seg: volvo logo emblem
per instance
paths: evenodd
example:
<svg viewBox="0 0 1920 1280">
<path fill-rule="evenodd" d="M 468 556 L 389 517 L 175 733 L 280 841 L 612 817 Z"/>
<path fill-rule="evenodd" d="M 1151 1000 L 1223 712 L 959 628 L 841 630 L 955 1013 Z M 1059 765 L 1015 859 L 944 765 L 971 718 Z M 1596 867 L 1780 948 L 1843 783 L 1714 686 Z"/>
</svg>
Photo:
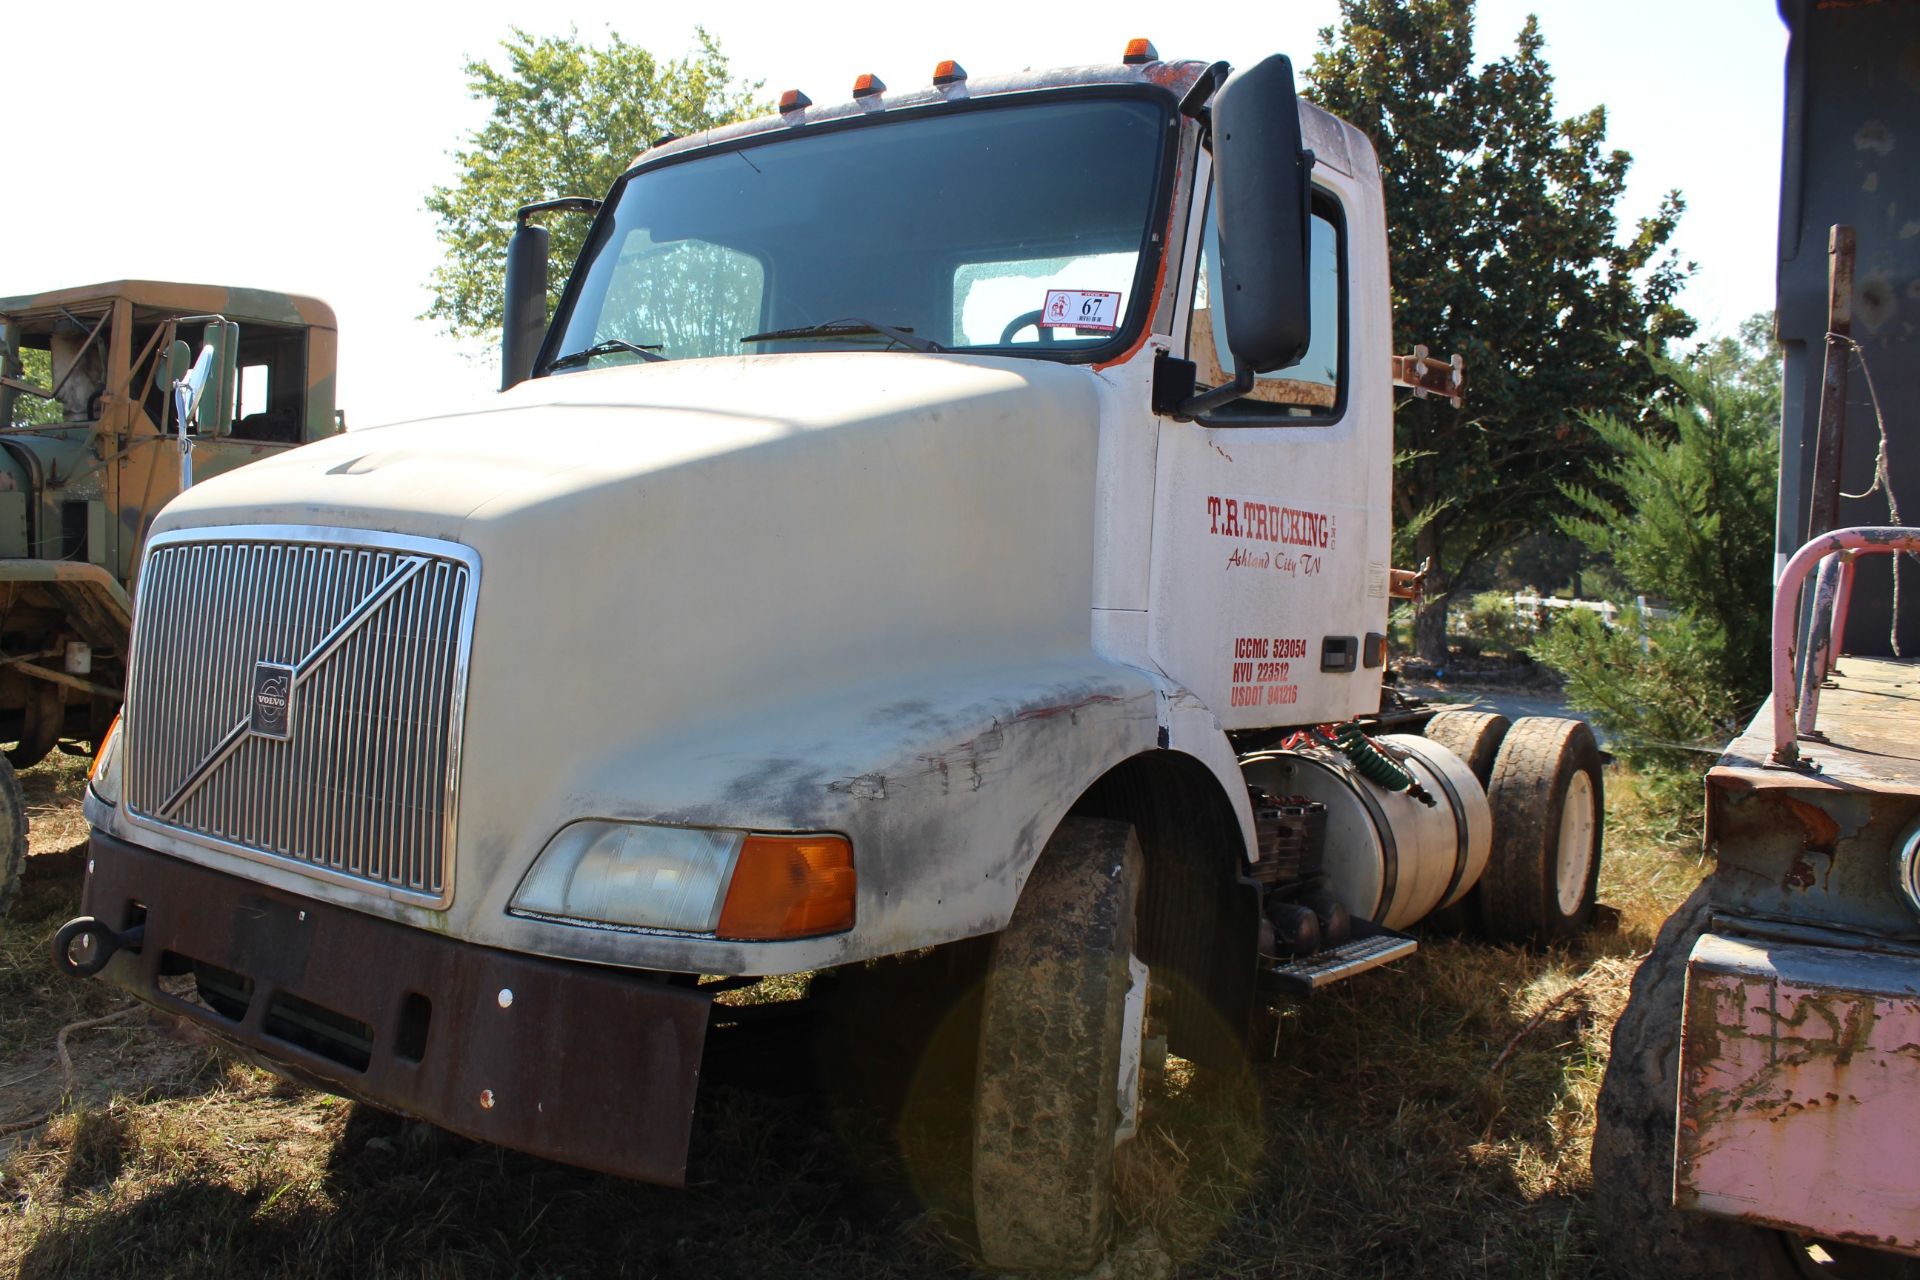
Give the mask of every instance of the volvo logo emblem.
<svg viewBox="0 0 1920 1280">
<path fill-rule="evenodd" d="M 256 662 L 253 675 L 249 730 L 253 735 L 285 741 L 290 735 L 295 669 L 291 665 L 268 662 Z"/>
</svg>

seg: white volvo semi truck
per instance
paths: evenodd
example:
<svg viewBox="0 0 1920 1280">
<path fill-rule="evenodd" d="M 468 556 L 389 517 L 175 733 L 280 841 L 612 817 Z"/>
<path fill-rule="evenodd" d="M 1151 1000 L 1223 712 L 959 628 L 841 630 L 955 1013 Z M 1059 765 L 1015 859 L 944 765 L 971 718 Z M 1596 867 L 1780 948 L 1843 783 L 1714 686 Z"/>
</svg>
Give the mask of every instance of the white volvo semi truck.
<svg viewBox="0 0 1920 1280">
<path fill-rule="evenodd" d="M 774 115 L 649 148 L 602 199 L 549 325 L 545 233 L 529 206 L 509 252 L 505 390 L 477 407 L 327 440 L 194 487 L 160 514 L 140 568 L 126 711 L 92 776 L 86 914 L 61 932 L 55 960 L 188 1018 L 278 1070 L 484 1140 L 639 1179 L 682 1180 L 714 990 L 742 977 L 824 971 L 986 937 L 971 1167 L 981 1255 L 993 1266 L 1084 1265 L 1104 1247 L 1114 1149 L 1138 1126 L 1140 1073 L 1161 1047 L 1207 1066 L 1236 1061 L 1253 1010 L 1411 952 L 1410 925 L 1455 906 L 1502 938 L 1562 938 L 1591 916 L 1602 832 L 1600 755 L 1580 722 L 1421 712 L 1385 695 L 1395 385 L 1458 397 L 1460 367 L 1392 352 L 1386 228 L 1374 153 L 1362 133 L 1296 98 L 1290 64 L 1168 61 L 1138 41 L 1119 63 L 977 81 L 952 62 L 903 91 L 862 76 L 850 100 L 824 107 L 790 91 Z"/>
</svg>

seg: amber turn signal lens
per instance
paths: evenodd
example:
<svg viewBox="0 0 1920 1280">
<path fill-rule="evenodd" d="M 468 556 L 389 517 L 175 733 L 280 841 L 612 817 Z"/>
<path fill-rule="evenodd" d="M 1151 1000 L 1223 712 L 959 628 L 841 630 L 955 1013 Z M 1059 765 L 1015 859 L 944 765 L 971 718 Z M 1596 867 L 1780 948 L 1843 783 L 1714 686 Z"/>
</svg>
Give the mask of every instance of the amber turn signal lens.
<svg viewBox="0 0 1920 1280">
<path fill-rule="evenodd" d="M 89 767 L 88 778 L 90 782 L 95 780 L 107 755 L 107 748 L 120 728 L 121 713 L 116 712 L 107 731 L 100 739 L 99 749 Z"/>
<path fill-rule="evenodd" d="M 844 931 L 854 924 L 856 882 L 849 841 L 839 836 L 783 836 L 749 835 L 741 848 L 716 931 L 717 937 L 740 940 L 770 940 L 808 937 Z"/>
</svg>

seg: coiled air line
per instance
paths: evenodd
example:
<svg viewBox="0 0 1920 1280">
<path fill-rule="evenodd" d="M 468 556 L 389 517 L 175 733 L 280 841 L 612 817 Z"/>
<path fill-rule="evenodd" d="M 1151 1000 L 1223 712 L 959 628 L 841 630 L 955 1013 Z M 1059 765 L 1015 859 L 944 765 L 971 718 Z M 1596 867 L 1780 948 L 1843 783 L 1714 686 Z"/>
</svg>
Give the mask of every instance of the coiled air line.
<svg viewBox="0 0 1920 1280">
<path fill-rule="evenodd" d="M 1389 756 L 1352 721 L 1339 725 L 1318 726 L 1309 731 L 1316 741 L 1346 757 L 1361 775 L 1389 792 L 1405 792 L 1428 807 L 1434 807 L 1437 802 L 1403 765 Z"/>
</svg>

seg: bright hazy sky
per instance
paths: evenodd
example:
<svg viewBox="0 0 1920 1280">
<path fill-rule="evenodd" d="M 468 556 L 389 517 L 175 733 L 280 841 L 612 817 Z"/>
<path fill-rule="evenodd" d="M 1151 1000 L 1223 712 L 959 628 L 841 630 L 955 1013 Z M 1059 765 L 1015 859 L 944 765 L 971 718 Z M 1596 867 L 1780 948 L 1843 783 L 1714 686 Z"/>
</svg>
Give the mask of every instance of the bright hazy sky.
<svg viewBox="0 0 1920 1280">
<path fill-rule="evenodd" d="M 454 176 L 448 154 L 485 115 L 466 93 L 462 60 L 492 54 L 511 23 L 541 34 L 573 26 L 591 40 L 611 29 L 667 58 L 691 52 L 696 20 L 716 36 L 741 76 L 765 81 L 769 96 L 796 85 L 822 103 L 847 96 L 856 73 L 872 70 L 897 89 L 925 82 L 938 59 L 956 57 L 974 75 L 1115 59 L 1129 36 L 1148 35 L 1165 57 L 1224 58 L 1240 66 L 1277 51 L 1304 67 L 1337 12 L 1335 0 L 1048 5 L 1004 2 L 809 5 L 750 0 L 721 5 L 530 4 L 488 0 L 429 6 L 362 3 L 169 6 L 113 0 L 76 6 L 15 0 L 5 6 L 7 157 L 0 165 L 0 295 L 128 277 L 235 284 L 314 294 L 333 304 L 341 325 L 339 403 L 354 426 L 402 418 L 492 389 L 498 376 L 490 352 L 466 353 L 419 316 L 439 247 L 422 197 Z M 1770 0 L 1480 0 L 1476 50 L 1483 59 L 1507 51 L 1527 12 L 1540 15 L 1562 117 L 1602 102 L 1609 108 L 1609 143 L 1634 154 L 1626 214 L 1650 213 L 1663 191 L 1678 186 L 1690 204 L 1677 245 L 1700 268 L 1683 300 L 1709 331 L 1725 331 L 1772 302 L 1785 31 Z"/>
</svg>

